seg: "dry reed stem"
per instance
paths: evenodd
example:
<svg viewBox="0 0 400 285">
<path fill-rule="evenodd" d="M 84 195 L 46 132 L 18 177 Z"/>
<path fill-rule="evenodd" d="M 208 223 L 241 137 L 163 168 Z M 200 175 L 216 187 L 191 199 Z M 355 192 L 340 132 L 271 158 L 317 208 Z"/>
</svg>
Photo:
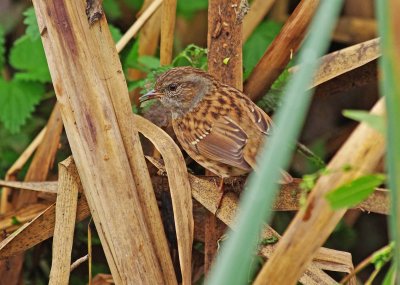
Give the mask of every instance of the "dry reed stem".
<svg viewBox="0 0 400 285">
<path fill-rule="evenodd" d="M 160 65 L 169 65 L 172 61 L 174 38 L 175 23 L 176 17 L 176 12 L 177 0 L 164 0 L 162 7 L 161 22 L 161 30 L 160 53 Z"/>
<path fill-rule="evenodd" d="M 319 4 L 319 0 L 302 0 L 288 19 L 278 35 L 274 40 L 266 51 L 261 59 L 256 66 L 246 82 L 244 88 L 245 92 L 253 101 L 257 101 L 262 98 L 273 83 L 282 72 L 290 60 L 293 54 L 297 52 L 304 37 L 309 24 Z"/>
<path fill-rule="evenodd" d="M 45 134 L 41 143 L 37 149 L 24 179 L 26 181 L 42 181 L 46 180 L 49 170 L 52 168 L 59 145 L 60 136 L 63 128 L 63 126 L 57 105 L 53 110 L 50 117 Z M 24 258 L 23 254 L 10 259 L 6 262 L 0 262 L 0 276 L 2 276 L 2 280 L 5 284 L 12 285 L 16 285 L 21 275 Z M 28 205 L 36 202 L 38 193 L 35 193 L 31 191 L 19 191 L 14 193 L 7 198 L 11 200 L 12 208 L 17 210 Z M 9 270 L 8 268 L 13 268 L 13 270 Z"/>
<path fill-rule="evenodd" d="M 0 259 L 13 256 L 23 252 L 29 249 L 43 241 L 53 236 L 54 232 L 56 207 L 55 203 L 50 206 L 43 204 L 34 204 L 21 210 L 21 214 L 23 214 L 31 209 L 32 215 L 27 220 L 28 222 L 18 227 L 18 229 L 0 243 Z M 84 195 L 80 195 L 77 204 L 77 209 L 76 224 L 90 215 L 90 210 Z M 11 221 L 11 215 L 9 219 Z"/>
<path fill-rule="evenodd" d="M 86 255 L 76 260 L 71 264 L 70 268 L 70 272 L 72 272 L 74 270 L 89 259 L 89 255 L 87 253 Z"/>
<path fill-rule="evenodd" d="M 314 256 L 319 247 L 323 244 L 338 222 L 346 210 L 333 211 L 325 198 L 326 193 L 330 190 L 374 170 L 379 161 L 383 156 L 385 145 L 383 136 L 366 125 L 362 123 L 357 128 L 328 165 L 328 169 L 335 170 L 341 169 L 345 165 L 351 165 L 352 169 L 348 172 L 338 171 L 329 175 L 321 177 L 308 198 L 306 207 L 300 210 L 292 222 L 279 242 L 276 249 L 270 259 L 260 272 L 256 278 L 255 285 L 264 284 L 269 280 L 273 280 L 276 284 L 295 284 L 304 271 L 307 266 Z M 374 107 L 371 112 L 380 115 L 385 114 L 384 102 L 382 98 Z"/>
<path fill-rule="evenodd" d="M 134 175 L 142 174 L 134 169 L 143 167 L 140 157 L 134 155 L 140 153 L 140 143 L 129 118 L 131 112 L 127 88 L 119 59 L 104 16 L 89 27 L 85 11 L 85 3 L 59 0 L 55 1 L 34 1 L 35 10 L 50 71 L 58 100 L 61 106 L 61 111 L 67 135 L 93 217 L 99 232 L 105 254 L 116 284 L 134 283 L 153 284 L 159 279 L 171 284 L 176 283 L 171 261 L 169 266 L 163 267 L 169 256 L 161 256 L 162 252 L 156 251 L 155 246 L 167 246 L 162 239 L 163 233 L 159 233 L 160 237 L 157 244 L 152 244 L 152 223 L 157 222 L 157 217 L 151 222 L 146 223 L 145 207 L 139 197 L 142 193 L 138 193 L 146 183 L 151 185 L 146 176 L 135 181 Z M 120 224 L 127 216 L 131 223 Z M 137 159 L 135 168 L 130 162 Z M 156 200 L 149 198 L 149 204 Z M 146 191 L 152 191 L 149 186 Z"/>
<path fill-rule="evenodd" d="M 162 4 L 163 0 L 154 0 L 149 6 L 140 16 L 135 22 L 121 38 L 118 42 L 116 46 L 117 51 L 120 52 L 142 27 L 145 23 L 150 17 L 158 8 L 161 4 Z"/>
<path fill-rule="evenodd" d="M 19 189 L 35 191 L 43 192 L 48 193 L 57 194 L 57 189 L 58 185 L 57 181 L 31 182 L 10 181 L 3 180 L 0 180 L 0 186 L 2 186 L 10 188 Z"/>
<path fill-rule="evenodd" d="M 217 191 L 218 187 L 215 182 L 204 178 L 203 179 L 189 174 L 189 179 L 192 190 L 192 196 L 209 211 L 212 213 L 216 212 L 217 203 L 221 194 Z M 335 259 L 335 254 L 331 254 L 336 251 L 326 249 L 318 253 L 319 260 L 314 264 L 310 265 L 309 270 L 305 272 L 301 280 L 305 282 L 305 284 L 332 284 L 332 279 L 319 268 L 324 268 L 326 262 L 334 262 L 340 264 L 343 260 L 343 256 L 341 256 L 337 259 Z M 235 228 L 233 223 L 238 206 L 238 197 L 233 193 L 229 192 L 224 195 L 220 208 L 216 215 L 221 221 L 232 228 Z M 274 231 L 271 227 L 267 226 L 263 232 L 261 238 L 280 238 L 279 234 Z M 272 252 L 274 245 L 267 245 L 259 251 L 266 258 L 268 258 Z M 164 173 L 166 168 L 158 161 L 150 157 L 147 157 L 151 163 Z M 344 264 L 349 264 L 348 259 Z M 330 269 L 335 265 L 329 265 Z M 286 187 L 290 187 L 288 184 Z"/>
<path fill-rule="evenodd" d="M 270 10 L 272 6 L 276 1 L 277 0 L 254 0 L 251 4 L 249 12 L 244 18 L 243 25 L 243 43 L 246 41 L 255 29 L 258 26 L 265 16 Z"/>
<path fill-rule="evenodd" d="M 225 83 L 230 85 L 242 91 L 243 78 L 242 69 L 242 19 L 238 19 L 238 15 L 242 11 L 238 11 L 241 1 L 210 0 L 208 8 L 208 34 L 207 38 L 208 54 L 208 72 Z"/>
<path fill-rule="evenodd" d="M 134 115 L 134 120 L 139 132 L 151 141 L 164 158 L 166 171 L 169 175 L 168 183 L 169 183 L 174 213 L 174 218 L 177 237 L 180 264 L 181 268 L 183 284 L 191 285 L 191 258 L 194 226 L 192 210 L 191 187 L 188 179 L 186 165 L 184 159 L 180 150 L 169 135 L 155 125 L 140 116 Z"/>
<path fill-rule="evenodd" d="M 289 4 L 290 0 L 278 0 L 280 1 L 276 1 L 276 2 L 273 6 L 270 13 L 269 18 L 274 21 L 278 22 L 282 22 L 282 23 L 286 21 L 288 17 Z"/>
<path fill-rule="evenodd" d="M 362 66 L 378 58 L 381 54 L 379 46 L 380 41 L 378 38 L 364 42 L 330 53 L 320 58 L 319 62 L 319 66 L 310 88 L 313 88 L 336 77 Z M 297 72 L 302 66 L 296 66 L 289 69 L 289 72 Z"/>
<path fill-rule="evenodd" d="M 76 168 L 74 167 L 72 158 L 70 157 L 59 164 L 59 179 L 56 206 L 56 212 L 55 227 L 52 248 L 52 262 L 49 280 L 50 285 L 65 285 L 69 284 L 71 257 L 75 225 L 77 208 L 79 181 L 77 178 Z"/>
<path fill-rule="evenodd" d="M 16 175 L 22 168 L 35 151 L 42 141 L 46 132 L 47 128 L 45 126 L 23 152 L 19 157 L 7 171 L 5 176 L 5 180 L 10 181 L 15 179 Z M 6 213 L 12 209 L 12 205 L 11 205 L 9 197 L 10 193 L 10 189 L 8 187 L 4 187 L 1 191 L 0 214 Z"/>
<path fill-rule="evenodd" d="M 370 40 L 377 36 L 377 23 L 375 19 L 361 18 L 362 17 L 341 16 L 338 20 L 335 30 L 333 34 L 333 40 L 339 42 L 350 44 L 354 44 Z"/>
</svg>

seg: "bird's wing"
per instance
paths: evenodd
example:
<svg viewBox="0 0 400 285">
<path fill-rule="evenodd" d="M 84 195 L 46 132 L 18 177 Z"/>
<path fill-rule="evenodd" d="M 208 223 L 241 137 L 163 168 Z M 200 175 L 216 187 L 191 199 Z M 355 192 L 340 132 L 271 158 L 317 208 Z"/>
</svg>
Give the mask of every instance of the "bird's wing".
<svg viewBox="0 0 400 285">
<path fill-rule="evenodd" d="M 198 130 L 193 133 L 187 138 L 191 148 L 198 153 L 209 159 L 213 160 L 248 171 L 252 169 L 250 165 L 245 160 L 243 156 L 243 150 L 248 139 L 247 135 L 239 125 L 229 118 L 225 116 L 222 116 L 212 123 L 210 128 L 206 129 L 202 132 Z"/>
<path fill-rule="evenodd" d="M 243 103 L 242 108 L 246 110 L 248 115 L 248 116 L 261 132 L 267 135 L 270 135 L 273 123 L 271 118 L 260 108 L 255 104 L 245 95 L 241 93 L 242 100 Z"/>
</svg>

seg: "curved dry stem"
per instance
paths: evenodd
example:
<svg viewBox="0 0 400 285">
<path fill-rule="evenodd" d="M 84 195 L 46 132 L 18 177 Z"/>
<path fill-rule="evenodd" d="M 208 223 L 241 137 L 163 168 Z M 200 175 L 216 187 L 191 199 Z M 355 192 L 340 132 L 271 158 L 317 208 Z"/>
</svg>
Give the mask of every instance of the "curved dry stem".
<svg viewBox="0 0 400 285">
<path fill-rule="evenodd" d="M 169 179 L 168 178 L 171 193 L 177 237 L 179 253 L 179 258 L 181 267 L 183 284 L 191 284 L 191 257 L 194 227 L 192 208 L 191 187 L 189 181 L 185 161 L 179 148 L 168 134 L 158 127 L 142 117 L 134 115 L 134 124 L 137 128 L 137 130 L 150 140 L 161 154 L 164 160 Z"/>
</svg>

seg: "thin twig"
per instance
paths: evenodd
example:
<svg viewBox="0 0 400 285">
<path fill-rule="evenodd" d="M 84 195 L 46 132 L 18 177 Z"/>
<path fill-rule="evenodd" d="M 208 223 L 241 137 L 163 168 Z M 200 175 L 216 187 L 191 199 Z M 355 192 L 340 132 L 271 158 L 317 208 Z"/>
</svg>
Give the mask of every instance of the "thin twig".
<svg viewBox="0 0 400 285">
<path fill-rule="evenodd" d="M 164 0 L 154 0 L 144 12 L 140 16 L 128 30 L 122 37 L 118 42 L 116 46 L 117 52 L 119 53 L 136 34 L 150 17 L 157 9 L 161 4 Z"/>
<path fill-rule="evenodd" d="M 86 255 L 78 259 L 74 262 L 71 265 L 70 272 L 71 272 L 77 268 L 77 267 L 88 260 L 89 256 L 89 254 L 86 254 Z"/>
</svg>

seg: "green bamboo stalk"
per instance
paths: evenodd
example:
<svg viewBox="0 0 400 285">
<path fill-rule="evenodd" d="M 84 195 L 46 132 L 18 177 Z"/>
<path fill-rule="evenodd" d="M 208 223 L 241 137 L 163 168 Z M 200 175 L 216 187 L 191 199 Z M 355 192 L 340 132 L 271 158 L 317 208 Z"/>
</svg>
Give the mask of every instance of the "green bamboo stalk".
<svg viewBox="0 0 400 285">
<path fill-rule="evenodd" d="M 239 215 L 236 219 L 237 231 L 230 232 L 228 241 L 223 245 L 221 253 L 217 258 L 206 284 L 218 285 L 225 284 L 247 284 L 250 271 L 251 257 L 255 252 L 260 232 L 265 222 L 269 220 L 271 213 L 270 209 L 275 197 L 278 186 L 275 182 L 279 180 L 280 170 L 287 168 L 296 141 L 304 121 L 311 99 L 312 92 L 308 89 L 317 68 L 317 60 L 327 50 L 331 34 L 338 14 L 342 5 L 342 0 L 332 1 L 322 1 L 310 27 L 308 37 L 299 55 L 301 68 L 293 77 L 289 84 L 284 96 L 282 108 L 278 110 L 274 132 L 267 145 L 263 150 L 260 159 L 260 168 L 258 172 L 251 175 L 248 189 L 244 193 L 240 206 Z"/>
</svg>

